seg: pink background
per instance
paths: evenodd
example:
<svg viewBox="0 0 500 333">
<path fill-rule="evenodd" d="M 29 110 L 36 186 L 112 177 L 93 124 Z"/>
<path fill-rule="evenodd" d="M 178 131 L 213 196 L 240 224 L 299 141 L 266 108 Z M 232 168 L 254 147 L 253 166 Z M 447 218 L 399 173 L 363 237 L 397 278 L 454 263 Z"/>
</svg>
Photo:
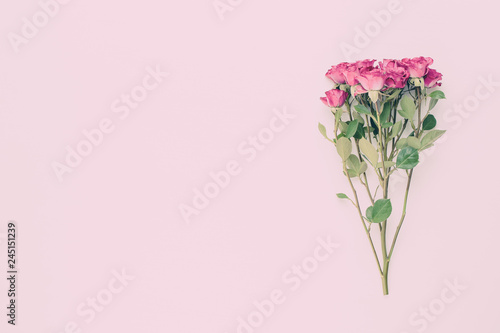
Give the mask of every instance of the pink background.
<svg viewBox="0 0 500 333">
<path fill-rule="evenodd" d="M 318 120 L 331 129 L 331 115 L 318 99 L 331 85 L 323 76 L 330 65 L 347 60 L 339 45 L 353 42 L 357 31 L 376 21 L 372 12 L 387 10 L 389 1 L 235 1 L 221 21 L 210 0 L 192 1 L 74 0 L 67 4 L 16 54 L 8 38 L 9 33 L 20 34 L 24 16 L 30 19 L 41 9 L 36 0 L 0 1 L 0 234 L 5 237 L 7 220 L 16 220 L 19 227 L 19 269 L 18 326 L 6 325 L 6 281 L 1 282 L 1 332 L 126 332 L 237 333 L 238 317 L 246 318 L 255 311 L 254 302 L 269 299 L 273 290 L 283 291 L 284 299 L 254 332 L 301 332 L 384 333 L 500 331 L 498 298 L 500 294 L 498 188 L 497 168 L 500 85 L 485 87 L 481 80 L 500 82 L 497 39 L 499 25 L 497 4 L 485 0 L 462 3 L 451 8 L 451 2 L 401 0 L 400 8 L 352 59 L 430 56 L 436 60 L 433 66 L 445 75 L 443 87 L 448 99 L 435 107 L 439 128 L 449 131 L 416 170 L 406 219 L 390 270 L 390 297 L 381 296 L 381 285 L 368 243 L 352 205 L 335 197 L 336 192 L 350 192 L 334 149 L 317 131 Z M 111 119 L 116 128 L 60 183 L 51 166 L 54 161 L 64 162 L 66 146 L 75 147 L 84 137 L 81 131 L 95 129 L 103 118 Z M 191 204 L 195 191 L 211 181 L 210 172 L 220 171 L 233 159 L 240 165 L 240 172 L 188 225 L 179 212 L 179 204 Z M 111 103 L 142 83 L 148 66 L 171 74 L 124 120 L 111 110 Z M 310 258 L 318 244 L 317 238 L 330 239 L 340 245 L 294 292 L 282 277 L 292 266 Z M 88 323 L 76 312 L 79 305 L 102 293 L 113 280 L 114 269 L 136 277 Z M 268 126 L 277 108 L 296 116 L 249 162 L 237 147 Z M 440 309 L 442 294 L 454 278 L 468 288 Z M 412 322 L 411 315 L 430 305 L 440 312 L 425 324 Z M 1 239 L 1 270 L 6 271 L 5 239 Z M 64 329 L 74 321 L 79 329 Z"/>
</svg>

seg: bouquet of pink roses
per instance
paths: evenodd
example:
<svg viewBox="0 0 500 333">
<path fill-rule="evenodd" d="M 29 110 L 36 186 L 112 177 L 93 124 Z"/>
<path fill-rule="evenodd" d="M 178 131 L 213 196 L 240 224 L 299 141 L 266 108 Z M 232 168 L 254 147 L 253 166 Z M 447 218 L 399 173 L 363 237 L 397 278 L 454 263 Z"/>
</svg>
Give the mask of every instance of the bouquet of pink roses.
<svg viewBox="0 0 500 333">
<path fill-rule="evenodd" d="M 334 116 L 332 139 L 327 133 L 325 126 L 319 123 L 319 130 L 324 137 L 335 145 L 342 162 L 342 168 L 352 190 L 352 199 L 344 193 L 337 193 L 338 198 L 350 200 L 356 209 L 376 260 L 382 281 L 384 295 L 388 295 L 388 270 L 398 236 L 405 217 L 409 190 L 414 169 L 419 162 L 419 153 L 432 146 L 437 139 L 446 131 L 434 129 L 436 125 L 436 118 L 430 113 L 440 99 L 446 98 L 441 90 L 431 89 L 441 85 L 442 74 L 428 67 L 433 64 L 433 59 L 426 57 L 418 57 L 413 59 L 391 60 L 385 59 L 376 65 L 374 60 L 365 60 L 352 63 L 341 63 L 328 70 L 326 76 L 333 81 L 334 87 L 321 98 L 322 102 L 331 109 Z M 389 194 L 390 175 L 399 169 L 405 170 L 407 181 L 401 213 L 395 233 L 390 243 L 387 237 L 387 225 L 393 209 Z M 355 185 L 363 187 L 371 204 L 365 210 L 361 207 L 358 193 Z M 376 249 L 372 237 L 373 230 L 378 230 L 380 237 L 380 255 Z M 374 193 L 369 183 L 375 179 L 378 183 Z M 379 227 L 372 228 L 373 223 Z M 374 176 L 369 178 L 369 173 Z"/>
</svg>

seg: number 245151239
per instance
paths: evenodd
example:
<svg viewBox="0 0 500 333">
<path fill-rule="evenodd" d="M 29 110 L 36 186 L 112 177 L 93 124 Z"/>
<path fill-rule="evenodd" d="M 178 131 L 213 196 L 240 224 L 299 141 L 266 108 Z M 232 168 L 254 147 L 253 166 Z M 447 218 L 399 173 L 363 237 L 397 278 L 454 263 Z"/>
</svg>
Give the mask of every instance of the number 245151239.
<svg viewBox="0 0 500 333">
<path fill-rule="evenodd" d="M 16 265 L 16 227 L 15 223 L 9 221 L 8 226 L 8 251 L 7 249 L 8 255 L 8 265 L 11 270 L 15 269 Z"/>
</svg>

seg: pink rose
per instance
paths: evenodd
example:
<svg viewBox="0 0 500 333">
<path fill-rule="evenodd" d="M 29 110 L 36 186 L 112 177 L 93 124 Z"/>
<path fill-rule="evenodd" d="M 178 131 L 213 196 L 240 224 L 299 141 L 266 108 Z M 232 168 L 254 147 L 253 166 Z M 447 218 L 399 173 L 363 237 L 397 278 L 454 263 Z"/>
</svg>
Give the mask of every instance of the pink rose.
<svg viewBox="0 0 500 333">
<path fill-rule="evenodd" d="M 334 66 L 333 66 L 329 69 L 325 75 L 327 77 L 337 84 L 344 84 L 345 82 L 344 72 L 349 64 L 350 63 L 344 62 Z"/>
<path fill-rule="evenodd" d="M 404 88 L 407 82 L 409 77 L 409 73 L 406 69 L 402 67 L 399 67 L 396 69 L 385 72 L 387 77 L 385 83 L 388 88 Z"/>
<path fill-rule="evenodd" d="M 324 97 L 320 97 L 321 101 L 326 105 L 330 107 L 339 107 L 343 105 L 348 95 L 348 93 L 342 90 L 338 89 L 333 89 L 326 92 L 326 98 Z"/>
<path fill-rule="evenodd" d="M 389 88 L 404 88 L 406 85 L 408 78 L 408 77 L 396 72 L 391 72 L 387 74 L 387 78 L 385 83 L 388 89 Z"/>
<path fill-rule="evenodd" d="M 358 68 L 358 69 L 362 70 L 363 69 L 372 69 L 374 64 L 376 60 L 372 60 L 366 59 L 364 60 L 356 61 L 355 63 Z"/>
<path fill-rule="evenodd" d="M 417 57 L 412 59 L 406 58 L 402 59 L 401 62 L 407 66 L 410 74 L 410 77 L 422 77 L 426 75 L 428 71 L 428 66 L 429 66 L 433 63 L 433 59 L 429 57 Z"/>
<path fill-rule="evenodd" d="M 367 69 L 360 71 L 360 73 L 356 78 L 360 84 L 362 89 L 364 92 L 371 91 L 377 91 L 381 90 L 384 86 L 386 79 L 386 75 L 381 69 L 377 68 L 373 68 L 371 69 Z M 358 87 L 357 90 L 359 93 L 363 93 Z"/>
<path fill-rule="evenodd" d="M 388 71 L 396 71 L 400 68 L 407 70 L 408 68 L 409 67 L 402 62 L 398 60 L 390 59 L 385 59 L 381 62 L 379 62 L 379 65 L 381 69 L 387 72 Z"/>
<path fill-rule="evenodd" d="M 386 74 L 387 78 L 385 83 L 388 88 L 404 88 L 410 75 L 407 66 L 403 63 L 397 60 L 389 59 L 384 59 L 383 62 L 379 62 L 381 68 Z"/>
<path fill-rule="evenodd" d="M 358 82 L 356 78 L 360 73 L 360 70 L 359 70 L 357 65 L 355 63 L 353 64 L 349 64 L 344 72 L 345 82 L 349 85 L 353 86 L 357 84 L 358 84 Z"/>
<path fill-rule="evenodd" d="M 432 88 L 436 86 L 441 86 L 441 82 L 437 82 L 440 81 L 442 78 L 442 74 L 433 69 L 429 69 L 427 75 L 424 77 L 424 81 L 425 87 L 430 88 Z"/>
</svg>

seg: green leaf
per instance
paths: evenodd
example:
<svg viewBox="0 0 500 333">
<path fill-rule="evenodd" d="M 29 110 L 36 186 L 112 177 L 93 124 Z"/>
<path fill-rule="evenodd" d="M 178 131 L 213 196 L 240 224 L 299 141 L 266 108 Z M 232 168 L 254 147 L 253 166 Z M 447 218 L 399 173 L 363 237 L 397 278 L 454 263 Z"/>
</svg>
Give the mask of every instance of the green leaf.
<svg viewBox="0 0 500 333">
<path fill-rule="evenodd" d="M 359 113 L 355 112 L 353 114 L 354 119 L 358 120 L 359 123 L 363 125 L 364 125 L 365 122 L 363 118 Z"/>
<path fill-rule="evenodd" d="M 398 109 L 397 111 L 402 117 L 411 121 L 413 119 L 413 115 L 415 114 L 409 114 L 404 111 L 405 110 Z"/>
<path fill-rule="evenodd" d="M 418 150 L 421 146 L 421 143 L 419 139 L 413 136 L 414 137 L 408 137 L 406 142 L 408 146 L 412 147 Z"/>
<path fill-rule="evenodd" d="M 429 111 L 433 109 L 439 100 L 437 99 L 431 99 L 431 100 L 429 104 L 429 109 L 428 109 Z"/>
<path fill-rule="evenodd" d="M 386 123 L 382 123 L 381 127 L 384 128 L 388 128 L 394 125 L 392 124 L 394 123 L 388 122 L 384 122 Z"/>
<path fill-rule="evenodd" d="M 368 159 L 372 165 L 376 165 L 378 161 L 378 153 L 376 148 L 367 140 L 363 138 L 359 141 L 359 146 L 361 151 Z"/>
<path fill-rule="evenodd" d="M 376 168 L 383 168 L 385 165 L 385 168 L 393 167 L 396 163 L 392 161 L 384 161 L 384 165 L 382 165 L 382 162 L 377 163 Z"/>
<path fill-rule="evenodd" d="M 443 135 L 446 131 L 444 130 L 433 130 L 429 132 L 422 138 L 421 143 L 421 148 L 419 149 L 423 150 L 429 148 L 431 144 L 432 144 Z"/>
<path fill-rule="evenodd" d="M 399 114 L 406 119 L 412 120 L 415 112 L 416 108 L 415 104 L 413 100 L 409 95 L 405 95 L 401 100 L 400 104 L 402 109 L 403 110 L 398 110 Z"/>
<path fill-rule="evenodd" d="M 393 127 L 390 134 L 389 139 L 395 138 L 398 135 L 402 128 L 402 122 L 401 120 L 397 122 L 396 122 Z"/>
<path fill-rule="evenodd" d="M 442 91 L 438 90 L 437 90 L 433 91 L 433 92 L 429 94 L 429 98 L 430 97 L 434 99 L 446 99 L 445 95 Z"/>
<path fill-rule="evenodd" d="M 429 144 L 425 146 L 424 146 L 419 149 L 419 151 L 421 151 L 425 150 L 434 146 L 434 144 Z"/>
<path fill-rule="evenodd" d="M 412 147 L 408 146 L 405 146 L 399 153 L 397 157 L 396 166 L 396 167 L 402 169 L 412 169 L 417 165 L 419 161 L 419 157 L 418 150 Z"/>
<path fill-rule="evenodd" d="M 364 174 L 362 173 L 366 172 L 367 168 L 367 163 L 364 161 L 362 161 L 360 166 L 359 173 L 360 174 Z"/>
<path fill-rule="evenodd" d="M 336 122 L 339 122 L 341 119 L 343 113 L 342 109 L 337 109 L 335 113 L 335 118 Z"/>
<path fill-rule="evenodd" d="M 320 123 L 318 123 L 318 128 L 320 132 L 325 138 L 329 140 L 328 136 L 327 138 L 326 130 L 325 126 Z"/>
<path fill-rule="evenodd" d="M 347 164 L 348 168 L 353 171 L 356 175 L 357 176 L 365 172 L 367 168 L 367 164 L 363 160 L 361 163 L 359 159 L 356 155 L 352 154 L 348 157 Z"/>
<path fill-rule="evenodd" d="M 387 100 L 391 100 L 394 99 L 399 96 L 400 93 L 402 89 L 394 89 L 396 90 L 392 93 L 391 94 L 387 99 Z"/>
<path fill-rule="evenodd" d="M 356 120 L 352 120 L 354 121 L 351 121 L 346 129 L 346 137 L 349 138 L 353 137 L 357 130 L 358 126 L 358 121 Z"/>
<path fill-rule="evenodd" d="M 338 153 L 344 162 L 350 156 L 352 149 L 352 144 L 350 140 L 344 137 L 337 139 L 337 141 L 336 148 Z"/>
<path fill-rule="evenodd" d="M 357 105 L 354 107 L 357 112 L 364 114 L 371 115 L 371 114 L 370 110 L 365 107 L 366 106 L 361 105 Z"/>
<path fill-rule="evenodd" d="M 364 129 L 363 124 L 359 123 L 355 134 L 354 133 L 354 138 L 359 140 L 360 139 L 364 137 Z"/>
<path fill-rule="evenodd" d="M 348 171 L 348 174 L 350 178 L 353 178 L 358 176 L 358 174 L 355 170 L 351 169 L 346 170 Z"/>
<path fill-rule="evenodd" d="M 348 126 L 346 122 L 340 121 L 339 121 L 338 125 L 342 133 L 346 134 L 347 128 Z"/>
<path fill-rule="evenodd" d="M 396 148 L 399 149 L 400 149 L 406 146 L 407 144 L 407 138 L 400 138 L 396 144 Z"/>
<path fill-rule="evenodd" d="M 348 168 L 356 170 L 359 169 L 360 165 L 360 163 L 359 159 L 356 155 L 352 154 L 348 157 L 348 158 L 346 162 L 348 167 Z"/>
<path fill-rule="evenodd" d="M 383 107 L 383 109 L 380 115 L 380 121 L 381 123 L 385 123 L 388 121 L 390 114 L 391 108 L 391 104 L 390 102 L 386 102 Z"/>
<path fill-rule="evenodd" d="M 350 199 L 346 194 L 342 193 L 337 193 L 336 196 L 341 199 Z"/>
<path fill-rule="evenodd" d="M 371 218 L 373 223 L 380 223 L 388 219 L 392 212 L 392 205 L 390 199 L 378 199 L 374 204 L 371 213 Z"/>
<path fill-rule="evenodd" d="M 374 119 L 370 117 L 370 126 L 374 136 L 377 136 L 379 131 L 379 128 L 377 124 L 374 120 Z"/>
<path fill-rule="evenodd" d="M 366 217 L 371 223 L 372 219 L 373 206 L 371 206 L 367 208 L 366 211 Z"/>
<path fill-rule="evenodd" d="M 436 125 L 437 122 L 435 117 L 433 115 L 429 115 L 424 119 L 423 123 L 422 130 L 429 130 L 433 129 Z"/>
</svg>

